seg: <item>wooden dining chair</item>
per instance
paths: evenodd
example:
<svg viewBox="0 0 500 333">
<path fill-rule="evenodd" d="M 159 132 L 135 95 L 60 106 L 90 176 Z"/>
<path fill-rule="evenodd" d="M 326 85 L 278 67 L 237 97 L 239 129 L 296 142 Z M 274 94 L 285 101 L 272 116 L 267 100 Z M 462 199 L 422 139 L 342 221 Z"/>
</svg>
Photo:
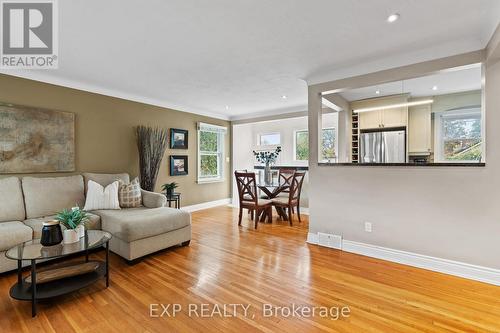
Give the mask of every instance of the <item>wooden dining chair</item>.
<svg viewBox="0 0 500 333">
<path fill-rule="evenodd" d="M 249 215 L 250 215 L 252 220 L 254 219 L 254 213 L 252 209 L 248 209 L 247 211 Z M 240 173 L 248 173 L 248 169 L 242 169 L 238 170 L 234 170 Z"/>
<path fill-rule="evenodd" d="M 301 222 L 300 211 L 300 195 L 302 187 L 303 182 L 305 177 L 305 172 L 294 172 L 291 182 L 289 190 L 288 197 L 277 197 L 271 200 L 274 207 L 280 208 L 286 211 L 288 208 L 288 216 L 289 224 L 292 225 L 292 218 L 294 213 L 294 209 L 296 206 L 299 222 Z"/>
<path fill-rule="evenodd" d="M 272 204 L 271 200 L 262 199 L 258 197 L 255 173 L 241 172 L 235 171 L 235 177 L 237 185 L 239 198 L 239 216 L 238 225 L 241 225 L 243 209 L 247 209 L 252 212 L 252 217 L 255 222 L 255 229 L 257 229 L 258 223 L 261 213 L 266 214 L 269 222 L 272 222 Z"/>
<path fill-rule="evenodd" d="M 296 171 L 295 169 L 290 169 L 280 168 L 279 171 L 278 180 L 279 178 L 279 183 L 282 184 L 291 185 L 292 180 L 293 178 L 293 176 Z"/>
<path fill-rule="evenodd" d="M 278 178 L 279 184 L 286 185 L 290 186 L 289 187 L 282 190 L 280 194 L 277 196 L 282 197 L 288 197 L 293 177 L 293 176 L 296 171 L 295 169 L 280 168 Z M 292 208 L 292 213 L 294 213 L 294 208 Z"/>
</svg>

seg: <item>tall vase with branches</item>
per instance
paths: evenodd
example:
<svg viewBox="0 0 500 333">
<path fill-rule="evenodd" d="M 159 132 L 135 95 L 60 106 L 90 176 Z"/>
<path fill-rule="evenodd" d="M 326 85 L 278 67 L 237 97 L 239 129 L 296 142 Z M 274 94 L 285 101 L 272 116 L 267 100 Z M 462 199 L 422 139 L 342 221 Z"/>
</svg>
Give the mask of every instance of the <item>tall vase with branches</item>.
<svg viewBox="0 0 500 333">
<path fill-rule="evenodd" d="M 264 180 L 266 184 L 271 184 L 272 181 L 271 164 L 275 162 L 279 155 L 282 150 L 280 145 L 274 150 L 276 151 L 253 151 L 253 153 L 258 162 L 259 162 L 265 165 L 264 174 Z"/>
<path fill-rule="evenodd" d="M 158 174 L 160 168 L 160 164 L 167 146 L 168 134 L 166 129 L 155 127 L 139 126 L 136 128 L 137 144 L 139 155 L 140 181 L 142 190 L 153 191 L 155 186 Z"/>
</svg>

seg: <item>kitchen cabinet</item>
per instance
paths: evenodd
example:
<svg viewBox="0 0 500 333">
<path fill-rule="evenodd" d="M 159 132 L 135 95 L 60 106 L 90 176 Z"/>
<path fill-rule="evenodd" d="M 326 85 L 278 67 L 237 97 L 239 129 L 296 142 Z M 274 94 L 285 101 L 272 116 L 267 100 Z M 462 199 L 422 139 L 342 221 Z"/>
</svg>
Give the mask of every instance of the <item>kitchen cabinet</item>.
<svg viewBox="0 0 500 333">
<path fill-rule="evenodd" d="M 401 107 L 403 108 L 387 109 L 377 111 L 373 111 L 363 112 L 359 113 L 360 117 L 360 129 L 366 129 L 394 127 L 407 127 L 407 119 L 408 111 L 407 107 Z"/>
<path fill-rule="evenodd" d="M 382 112 L 380 111 L 371 111 L 369 112 L 365 112 L 359 113 L 359 117 L 360 129 L 365 129 L 376 128 L 381 127 L 382 121 Z"/>
<path fill-rule="evenodd" d="M 408 109 L 407 107 L 401 107 L 403 108 L 399 108 L 382 110 L 382 127 L 407 127 Z"/>
<path fill-rule="evenodd" d="M 408 128 L 408 135 L 409 155 L 429 155 L 431 151 L 431 105 L 423 105 L 419 106 L 410 107 L 408 113 L 409 113 Z"/>
</svg>

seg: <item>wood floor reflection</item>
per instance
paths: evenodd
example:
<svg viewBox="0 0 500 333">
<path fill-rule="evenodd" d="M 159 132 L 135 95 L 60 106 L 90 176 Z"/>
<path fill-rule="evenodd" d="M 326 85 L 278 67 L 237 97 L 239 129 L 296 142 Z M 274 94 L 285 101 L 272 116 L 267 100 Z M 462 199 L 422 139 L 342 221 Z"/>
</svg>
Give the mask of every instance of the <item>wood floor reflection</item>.
<svg viewBox="0 0 500 333">
<path fill-rule="evenodd" d="M 260 332 L 500 332 L 500 288 L 455 277 L 307 244 L 306 240 L 308 219 L 305 215 L 301 224 L 296 220 L 291 228 L 287 222 L 275 221 L 271 224 L 261 224 L 255 231 L 249 218 L 244 218 L 242 227 L 237 227 L 237 211 L 226 206 L 193 213 L 193 239 L 189 247 L 179 247 L 151 255 L 135 266 L 129 266 L 116 255 L 111 255 L 111 286 L 107 289 L 100 283 L 71 295 L 40 304 L 38 316 L 32 320 L 30 303 L 12 300 L 8 295 L 9 287 L 17 280 L 14 273 L 0 275 L 0 332 Z M 295 305 L 335 308 L 349 307 L 350 317 L 337 319 L 317 316 L 304 318 L 278 316 L 264 317 L 262 311 L 264 303 L 273 306 L 289 306 Z M 236 311 L 237 317 L 202 318 L 188 312 L 190 302 L 196 306 L 206 305 L 241 304 L 250 306 L 248 316 L 243 316 L 243 311 Z M 174 317 L 150 317 L 150 304 L 166 304 L 177 303 L 183 309 Z M 92 254 L 92 258 L 103 258 L 104 252 Z"/>
</svg>

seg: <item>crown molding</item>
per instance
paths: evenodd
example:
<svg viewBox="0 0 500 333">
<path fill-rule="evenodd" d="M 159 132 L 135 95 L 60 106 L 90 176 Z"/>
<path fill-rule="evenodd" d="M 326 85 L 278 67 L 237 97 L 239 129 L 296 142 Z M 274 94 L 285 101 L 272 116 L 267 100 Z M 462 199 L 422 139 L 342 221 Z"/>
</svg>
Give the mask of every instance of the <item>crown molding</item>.
<svg viewBox="0 0 500 333">
<path fill-rule="evenodd" d="M 186 105 L 178 104 L 167 101 L 150 98 L 122 91 L 102 87 L 98 85 L 90 84 L 64 78 L 58 78 L 46 75 L 39 71 L 28 70 L 24 71 L 16 70 L 0 70 L 0 74 L 21 78 L 54 85 L 111 97 L 160 107 L 182 112 L 190 113 L 213 118 L 229 121 L 230 116 L 191 107 Z"/>
</svg>

